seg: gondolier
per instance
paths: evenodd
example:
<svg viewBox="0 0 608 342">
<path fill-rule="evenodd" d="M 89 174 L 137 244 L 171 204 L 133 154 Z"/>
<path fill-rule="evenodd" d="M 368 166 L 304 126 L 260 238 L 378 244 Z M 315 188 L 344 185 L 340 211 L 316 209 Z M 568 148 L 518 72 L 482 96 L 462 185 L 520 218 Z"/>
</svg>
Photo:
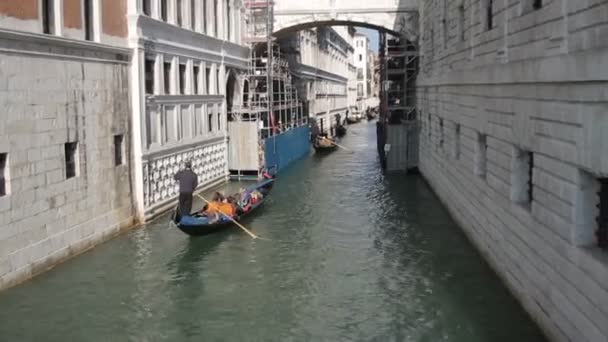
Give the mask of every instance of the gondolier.
<svg viewBox="0 0 608 342">
<path fill-rule="evenodd" d="M 191 212 L 193 199 L 193 193 L 196 189 L 198 185 L 198 176 L 192 170 L 192 165 L 190 161 L 185 161 L 185 169 L 179 171 L 175 174 L 174 179 L 179 182 L 179 210 L 182 216 L 189 216 Z"/>
</svg>

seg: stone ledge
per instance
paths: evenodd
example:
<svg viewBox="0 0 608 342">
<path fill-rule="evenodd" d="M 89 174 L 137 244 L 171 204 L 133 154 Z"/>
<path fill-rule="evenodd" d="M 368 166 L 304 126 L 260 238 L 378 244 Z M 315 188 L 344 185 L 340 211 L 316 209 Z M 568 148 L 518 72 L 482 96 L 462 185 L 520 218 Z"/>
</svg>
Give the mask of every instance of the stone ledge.
<svg viewBox="0 0 608 342">
<path fill-rule="evenodd" d="M 54 251 L 45 257 L 28 264 L 1 277 L 0 278 L 0 291 L 15 286 L 51 269 L 60 264 L 67 261 L 76 256 L 82 254 L 122 233 L 137 227 L 134 223 L 134 218 L 132 217 L 121 222 L 110 226 L 102 232 L 98 232 L 88 236 L 70 245 Z"/>
<path fill-rule="evenodd" d="M 87 41 L 76 40 L 57 36 L 23 32 L 5 29 L 0 28 L 0 52 L 22 54 L 36 55 L 49 57 L 88 60 L 100 62 L 108 62 L 113 63 L 128 64 L 131 53 L 130 49 L 118 47 Z"/>
</svg>

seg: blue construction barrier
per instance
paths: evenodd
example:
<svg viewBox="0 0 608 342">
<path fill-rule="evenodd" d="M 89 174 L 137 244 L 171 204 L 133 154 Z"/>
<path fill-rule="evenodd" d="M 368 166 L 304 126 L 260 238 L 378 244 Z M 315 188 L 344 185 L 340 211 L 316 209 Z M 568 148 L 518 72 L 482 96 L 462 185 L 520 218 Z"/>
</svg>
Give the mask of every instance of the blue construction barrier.
<svg viewBox="0 0 608 342">
<path fill-rule="evenodd" d="M 273 169 L 277 172 L 280 171 L 295 161 L 310 153 L 310 130 L 308 126 L 294 128 L 281 134 L 270 137 L 265 140 L 265 160 L 267 169 Z"/>
</svg>

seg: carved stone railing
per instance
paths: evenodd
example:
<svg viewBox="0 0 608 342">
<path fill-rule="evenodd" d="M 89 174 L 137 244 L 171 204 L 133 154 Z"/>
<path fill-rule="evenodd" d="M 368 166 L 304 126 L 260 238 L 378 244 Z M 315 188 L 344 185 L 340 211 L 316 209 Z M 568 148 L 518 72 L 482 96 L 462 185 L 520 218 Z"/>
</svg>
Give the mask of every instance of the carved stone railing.
<svg viewBox="0 0 608 342">
<path fill-rule="evenodd" d="M 155 207 L 161 206 L 175 199 L 179 192 L 178 183 L 172 178 L 183 166 L 185 161 L 191 161 L 193 170 L 199 177 L 199 187 L 201 188 L 220 181 L 227 176 L 227 149 L 225 137 L 214 138 L 214 139 L 196 142 L 189 145 L 177 146 L 171 149 L 157 151 L 144 156 L 143 164 L 144 196 L 144 202 L 147 211 Z"/>
</svg>

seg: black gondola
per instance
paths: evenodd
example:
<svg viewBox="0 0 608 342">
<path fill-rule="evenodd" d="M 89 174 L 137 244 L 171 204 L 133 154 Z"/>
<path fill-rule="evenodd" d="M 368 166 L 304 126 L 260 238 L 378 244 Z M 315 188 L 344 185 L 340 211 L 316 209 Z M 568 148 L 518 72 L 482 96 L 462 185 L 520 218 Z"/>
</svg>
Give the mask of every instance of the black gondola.
<svg viewBox="0 0 608 342">
<path fill-rule="evenodd" d="M 337 127 L 336 125 L 336 134 L 338 137 L 342 137 L 347 134 L 347 130 L 346 126 L 342 125 L 338 125 Z"/>
<path fill-rule="evenodd" d="M 225 217 L 222 217 L 219 222 L 210 223 L 207 217 L 196 214 L 182 218 L 178 208 L 177 207 L 173 219 L 173 223 L 183 232 L 192 236 L 202 236 L 210 234 L 232 226 L 234 223 Z M 274 184 L 275 179 L 266 179 L 247 188 L 246 191 L 251 191 L 258 190 L 263 196 L 257 203 L 253 204 L 249 210 L 234 218 L 237 222 L 250 215 L 258 209 L 267 199 L 267 197 Z"/>
</svg>

